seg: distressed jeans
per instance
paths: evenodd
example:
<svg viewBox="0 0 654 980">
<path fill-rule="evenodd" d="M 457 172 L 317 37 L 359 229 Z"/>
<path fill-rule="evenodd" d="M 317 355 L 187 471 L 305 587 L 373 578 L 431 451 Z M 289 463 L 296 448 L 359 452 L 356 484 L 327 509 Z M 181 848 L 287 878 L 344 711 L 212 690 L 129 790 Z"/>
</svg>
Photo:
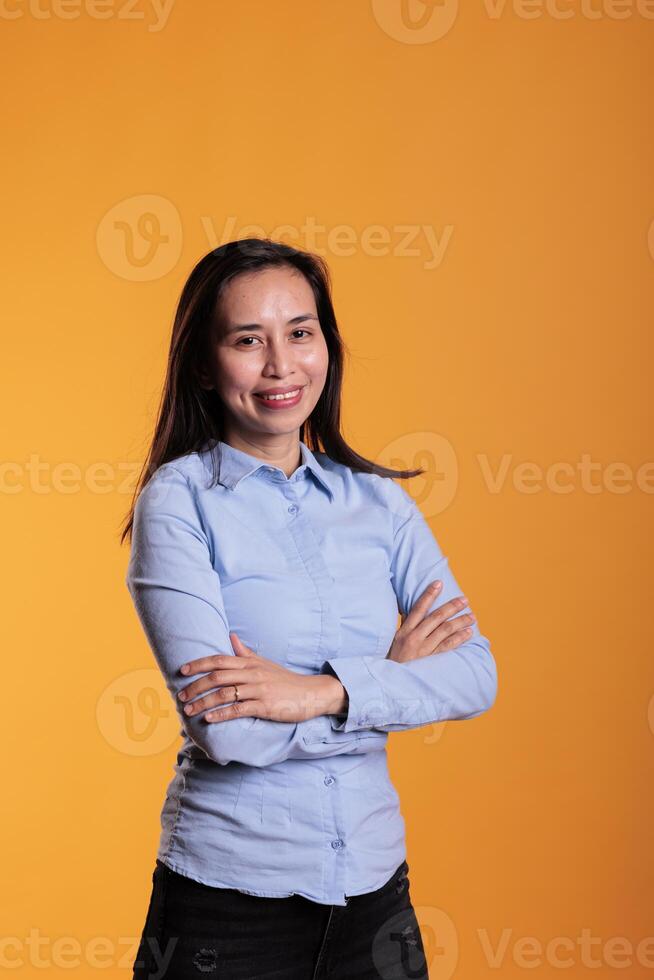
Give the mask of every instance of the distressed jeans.
<svg viewBox="0 0 654 980">
<path fill-rule="evenodd" d="M 346 906 L 324 905 L 296 895 L 284 898 L 253 897 L 234 889 L 210 887 L 175 872 L 157 859 L 152 878 L 152 890 L 146 920 L 134 964 L 133 980 L 281 980 L 429 980 L 421 932 L 411 901 L 407 861 L 403 861 L 385 885 L 368 894 L 347 897 Z"/>
</svg>

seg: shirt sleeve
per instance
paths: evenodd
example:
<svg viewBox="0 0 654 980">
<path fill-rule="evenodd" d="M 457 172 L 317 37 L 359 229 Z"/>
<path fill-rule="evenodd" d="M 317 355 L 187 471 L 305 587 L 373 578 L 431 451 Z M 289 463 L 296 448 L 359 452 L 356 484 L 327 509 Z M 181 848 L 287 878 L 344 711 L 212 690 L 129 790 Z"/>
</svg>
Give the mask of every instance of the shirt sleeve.
<svg viewBox="0 0 654 980">
<path fill-rule="evenodd" d="M 211 562 L 209 543 L 203 528 L 191 484 L 182 472 L 169 464 L 163 464 L 139 493 L 135 504 L 130 557 L 125 581 L 146 637 L 172 697 L 184 732 L 212 760 L 221 765 L 236 762 L 257 766 L 266 766 L 288 759 L 305 759 L 385 750 L 387 735 L 381 731 L 352 734 L 333 729 L 328 714 L 297 723 L 275 721 L 253 717 L 237 718 L 211 724 L 204 721 L 204 712 L 188 718 L 177 696 L 180 689 L 188 685 L 190 676 L 180 674 L 179 668 L 185 662 L 218 653 L 234 655 L 219 577 Z"/>
<path fill-rule="evenodd" d="M 321 665 L 321 672 L 330 672 L 341 681 L 348 695 L 349 703 L 345 717 L 330 716 L 330 724 L 336 731 L 353 732 L 373 729 L 386 732 L 414 729 L 436 722 L 474 718 L 492 707 L 497 694 L 497 670 L 488 639 L 480 631 L 475 620 L 471 637 L 454 649 L 403 663 L 369 655 L 328 659 Z M 443 586 L 426 614 L 454 597 L 466 594 L 460 587 L 427 522 L 411 496 L 395 480 L 384 478 L 388 486 L 389 506 L 393 515 L 393 546 L 391 576 L 401 614 L 405 615 L 432 581 L 441 579 Z M 467 605 L 457 612 L 456 617 L 472 611 Z"/>
</svg>

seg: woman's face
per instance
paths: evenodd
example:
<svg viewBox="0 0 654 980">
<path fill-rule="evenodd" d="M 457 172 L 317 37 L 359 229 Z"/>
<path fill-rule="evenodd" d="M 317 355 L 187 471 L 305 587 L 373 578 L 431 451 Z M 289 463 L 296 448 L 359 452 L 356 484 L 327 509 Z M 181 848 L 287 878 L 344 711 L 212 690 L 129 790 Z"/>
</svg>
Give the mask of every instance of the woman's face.
<svg viewBox="0 0 654 980">
<path fill-rule="evenodd" d="M 317 403 L 326 381 L 328 366 L 328 351 L 319 321 L 313 291 L 305 277 L 290 267 L 282 266 L 239 275 L 229 282 L 218 303 L 209 349 L 209 361 L 201 375 L 204 387 L 215 388 L 226 410 L 226 436 L 241 433 L 250 439 L 267 435 L 298 435 L 300 426 L 309 416 Z M 299 399 L 264 401 L 256 394 L 278 388 L 300 390 Z"/>
</svg>

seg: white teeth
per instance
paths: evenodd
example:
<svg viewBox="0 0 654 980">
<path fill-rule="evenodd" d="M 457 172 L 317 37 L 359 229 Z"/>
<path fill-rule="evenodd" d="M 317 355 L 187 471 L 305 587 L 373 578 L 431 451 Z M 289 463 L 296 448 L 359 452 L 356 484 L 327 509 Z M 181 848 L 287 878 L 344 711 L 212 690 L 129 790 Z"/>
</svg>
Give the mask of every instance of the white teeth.
<svg viewBox="0 0 654 980">
<path fill-rule="evenodd" d="M 296 397 L 300 390 L 300 388 L 285 394 L 265 395 L 260 394 L 257 396 L 267 400 L 281 400 L 290 399 Z"/>
</svg>

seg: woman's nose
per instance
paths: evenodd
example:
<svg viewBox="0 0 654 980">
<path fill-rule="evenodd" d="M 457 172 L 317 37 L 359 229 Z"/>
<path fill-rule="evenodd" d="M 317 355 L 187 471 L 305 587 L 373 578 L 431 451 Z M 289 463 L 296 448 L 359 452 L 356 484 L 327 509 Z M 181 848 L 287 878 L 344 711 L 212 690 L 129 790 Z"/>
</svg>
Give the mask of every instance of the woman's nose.
<svg viewBox="0 0 654 980">
<path fill-rule="evenodd" d="M 285 377 L 288 373 L 292 360 L 290 352 L 280 345 L 271 345 L 266 362 L 266 368 L 273 371 L 274 374 L 279 377 Z"/>
</svg>

